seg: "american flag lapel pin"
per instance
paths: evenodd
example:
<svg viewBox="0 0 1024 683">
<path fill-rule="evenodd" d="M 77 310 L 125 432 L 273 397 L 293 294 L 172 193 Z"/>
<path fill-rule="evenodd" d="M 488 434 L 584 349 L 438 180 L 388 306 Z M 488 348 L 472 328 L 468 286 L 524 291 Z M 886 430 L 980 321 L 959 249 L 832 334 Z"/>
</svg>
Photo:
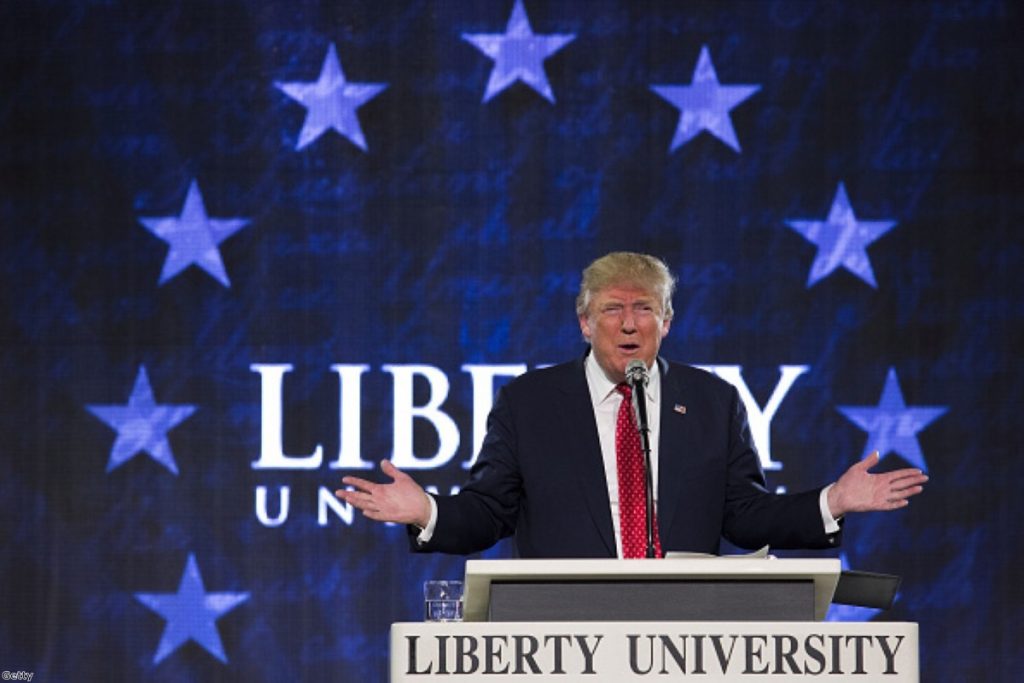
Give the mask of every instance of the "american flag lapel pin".
<svg viewBox="0 0 1024 683">
<path fill-rule="evenodd" d="M 686 406 L 681 404 L 675 404 L 673 410 L 677 413 L 681 415 L 685 415 L 687 411 Z"/>
</svg>

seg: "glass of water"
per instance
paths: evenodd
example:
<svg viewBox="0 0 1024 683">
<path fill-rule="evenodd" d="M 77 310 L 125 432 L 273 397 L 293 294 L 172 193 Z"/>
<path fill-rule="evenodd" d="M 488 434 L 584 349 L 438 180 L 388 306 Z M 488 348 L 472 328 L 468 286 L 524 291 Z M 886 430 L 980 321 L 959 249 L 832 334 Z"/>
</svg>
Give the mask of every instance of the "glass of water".
<svg viewBox="0 0 1024 683">
<path fill-rule="evenodd" d="M 438 622 L 461 621 L 463 617 L 463 582 L 452 580 L 430 580 L 424 582 L 425 620 Z"/>
</svg>

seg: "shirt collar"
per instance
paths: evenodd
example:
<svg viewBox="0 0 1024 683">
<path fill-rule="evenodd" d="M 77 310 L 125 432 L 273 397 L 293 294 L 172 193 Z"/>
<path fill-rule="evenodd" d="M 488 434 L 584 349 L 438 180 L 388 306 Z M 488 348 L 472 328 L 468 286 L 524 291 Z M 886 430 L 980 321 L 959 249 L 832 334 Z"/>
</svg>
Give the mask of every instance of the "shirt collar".
<svg viewBox="0 0 1024 683">
<path fill-rule="evenodd" d="M 596 406 L 603 402 L 615 393 L 617 384 L 609 379 L 596 360 L 594 353 L 592 351 L 587 354 L 585 364 L 585 371 L 592 402 Z M 648 404 L 655 404 L 659 401 L 660 393 L 660 370 L 656 361 L 653 371 L 649 373 L 649 379 L 645 393 Z"/>
</svg>

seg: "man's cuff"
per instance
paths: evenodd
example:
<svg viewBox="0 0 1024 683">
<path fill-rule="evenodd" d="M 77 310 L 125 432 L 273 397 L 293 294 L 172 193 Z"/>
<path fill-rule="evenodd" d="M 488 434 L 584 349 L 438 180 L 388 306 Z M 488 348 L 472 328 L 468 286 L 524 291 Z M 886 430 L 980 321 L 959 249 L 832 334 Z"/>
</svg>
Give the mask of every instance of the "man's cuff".
<svg viewBox="0 0 1024 683">
<path fill-rule="evenodd" d="M 832 515 L 828 505 L 828 493 L 835 484 L 830 484 L 821 491 L 819 498 L 819 507 L 824 527 L 825 533 L 831 535 L 839 532 L 841 528 L 838 522 Z"/>
<path fill-rule="evenodd" d="M 431 509 L 430 518 L 426 527 L 421 528 L 419 533 L 416 538 L 417 544 L 421 546 L 429 542 L 433 535 L 436 525 L 438 514 L 438 510 L 436 502 L 433 496 L 428 493 L 426 493 Z"/>
</svg>

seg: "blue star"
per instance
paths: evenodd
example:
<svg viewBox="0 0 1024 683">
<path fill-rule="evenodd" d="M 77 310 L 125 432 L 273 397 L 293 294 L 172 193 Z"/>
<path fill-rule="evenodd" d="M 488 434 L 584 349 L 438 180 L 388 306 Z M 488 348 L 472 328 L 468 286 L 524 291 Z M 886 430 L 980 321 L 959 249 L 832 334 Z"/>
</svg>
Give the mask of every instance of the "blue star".
<svg viewBox="0 0 1024 683">
<path fill-rule="evenodd" d="M 226 287 L 231 286 L 217 246 L 233 234 L 247 225 L 250 220 L 241 218 L 219 219 L 209 218 L 196 180 L 192 180 L 181 213 L 178 217 L 142 217 L 138 220 L 147 230 L 169 243 L 170 247 L 158 283 L 162 285 L 192 264 L 199 266 Z"/>
<path fill-rule="evenodd" d="M 760 85 L 720 85 L 706 44 L 701 50 L 693 75 L 691 85 L 652 85 L 651 89 L 680 110 L 679 120 L 669 151 L 673 152 L 705 130 L 721 140 L 735 151 L 740 153 L 740 146 L 729 115 L 730 110 L 760 90 Z"/>
<path fill-rule="evenodd" d="M 907 462 L 927 473 L 927 467 L 916 435 L 949 409 L 943 406 L 909 407 L 905 403 L 894 368 L 890 368 L 879 402 L 877 406 L 839 406 L 838 410 L 859 427 L 870 434 L 862 457 L 876 450 L 883 459 L 891 451 L 903 457 Z"/>
<path fill-rule="evenodd" d="M 167 432 L 191 415 L 197 407 L 191 405 L 157 405 L 144 366 L 140 366 L 132 392 L 126 405 L 87 405 L 88 410 L 118 432 L 107 466 L 108 473 L 141 452 L 146 453 L 177 476 L 178 471 L 167 436 Z"/>
<path fill-rule="evenodd" d="M 462 38 L 471 43 L 494 62 L 483 100 L 484 104 L 517 81 L 522 81 L 553 104 L 555 99 L 543 66 L 544 61 L 574 39 L 576 34 L 533 34 L 522 0 L 516 0 L 504 34 L 462 34 Z"/>
<path fill-rule="evenodd" d="M 809 288 L 841 266 L 845 268 L 871 286 L 877 288 L 875 277 L 865 248 L 897 224 L 895 220 L 869 221 L 857 221 L 843 183 L 840 182 L 827 219 L 823 221 L 803 220 L 786 220 L 788 226 L 819 247 L 805 287 Z"/>
<path fill-rule="evenodd" d="M 827 612 L 825 621 L 838 622 L 868 622 L 883 611 L 881 609 L 842 604 L 831 604 Z M 847 554 L 844 551 L 840 556 L 842 571 L 848 571 L 850 567 Z"/>
<path fill-rule="evenodd" d="M 347 81 L 338 58 L 336 48 L 332 42 L 324 60 L 318 80 L 314 82 L 275 82 L 275 87 L 307 108 L 307 113 L 295 150 L 300 150 L 312 143 L 328 130 L 333 129 L 347 138 L 366 153 L 368 147 L 355 110 L 387 88 L 387 84 L 369 83 L 355 83 Z"/>
<path fill-rule="evenodd" d="M 136 592 L 135 597 L 143 604 L 163 617 L 167 622 L 152 664 L 157 664 L 191 639 L 200 645 L 223 663 L 228 663 L 215 621 L 241 603 L 249 599 L 250 593 L 206 593 L 194 555 L 190 553 L 177 593 L 156 594 Z"/>
</svg>

